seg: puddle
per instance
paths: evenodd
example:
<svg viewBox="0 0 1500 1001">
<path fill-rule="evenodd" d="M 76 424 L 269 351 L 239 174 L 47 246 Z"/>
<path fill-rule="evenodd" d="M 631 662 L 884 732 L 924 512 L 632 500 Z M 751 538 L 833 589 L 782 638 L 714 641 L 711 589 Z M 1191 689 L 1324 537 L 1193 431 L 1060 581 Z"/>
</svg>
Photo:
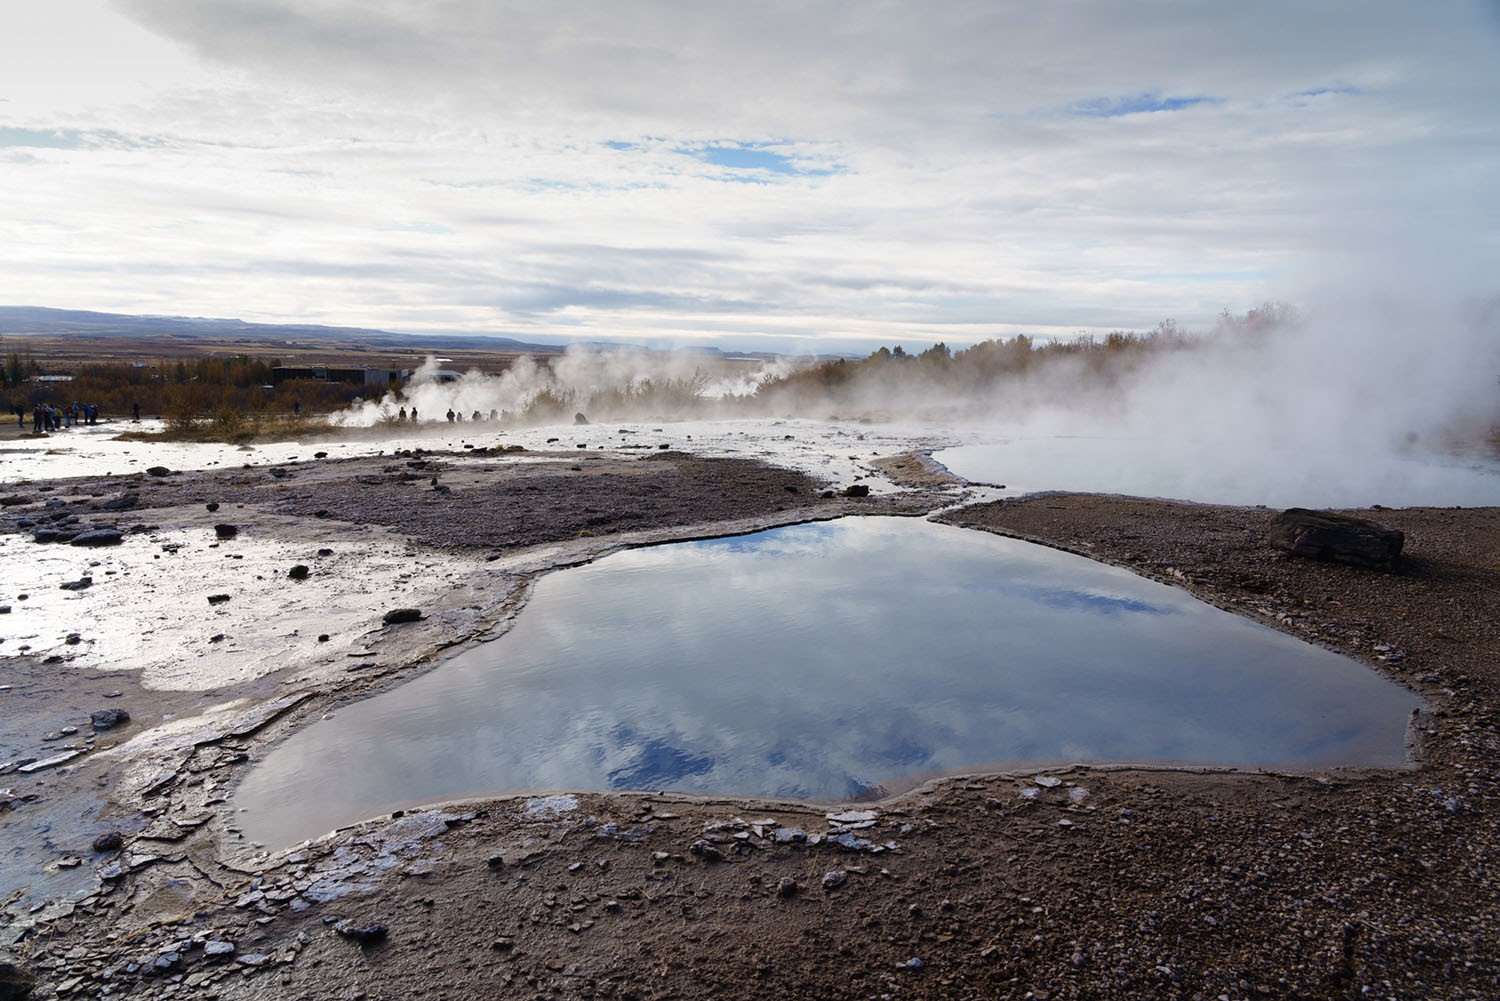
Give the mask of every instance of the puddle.
<svg viewBox="0 0 1500 1001">
<path fill-rule="evenodd" d="M 510 634 L 460 654 L 425 676 L 377 697 L 345 707 L 274 748 L 236 793 L 237 821 L 247 840 L 284 846 L 412 801 L 521 789 L 648 789 L 803 798 L 847 798 L 884 781 L 988 762 L 1031 760 L 1158 760 L 1239 764 L 1402 766 L 1408 716 L 1421 700 L 1358 663 L 1206 605 L 1175 589 L 1076 556 L 999 537 L 910 519 L 868 518 L 789 527 L 739 537 L 632 550 L 544 577 Z"/>
</svg>

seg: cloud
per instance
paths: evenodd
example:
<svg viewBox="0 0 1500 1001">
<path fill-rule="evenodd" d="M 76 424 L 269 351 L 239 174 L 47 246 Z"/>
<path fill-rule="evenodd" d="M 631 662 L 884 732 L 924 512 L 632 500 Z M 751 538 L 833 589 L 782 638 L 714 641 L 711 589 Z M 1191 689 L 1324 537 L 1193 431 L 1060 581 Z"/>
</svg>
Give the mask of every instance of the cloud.
<svg viewBox="0 0 1500 1001">
<path fill-rule="evenodd" d="M 1462 265 L 1443 285 L 1455 292 L 1492 289 L 1500 227 L 1500 152 L 1490 103 L 1500 81 L 1497 23 L 1478 2 L 1415 10 L 1401 3 L 1066 5 L 769 0 L 736 7 L 664 0 L 522 2 L 353 0 L 62 0 L 21 17 L 0 55 L 0 145 L 14 148 L 1 200 L 0 299 L 92 308 L 301 319 L 501 332 L 627 339 L 698 336 L 875 338 L 894 331 L 958 342 L 1030 325 L 1036 332 L 1148 327 L 1167 315 L 1189 324 L 1358 270 L 1367 247 L 1397 238 Z M 138 263 L 176 267 L 176 281 L 131 281 Z M 59 69 L 26 53 L 64 52 Z"/>
</svg>

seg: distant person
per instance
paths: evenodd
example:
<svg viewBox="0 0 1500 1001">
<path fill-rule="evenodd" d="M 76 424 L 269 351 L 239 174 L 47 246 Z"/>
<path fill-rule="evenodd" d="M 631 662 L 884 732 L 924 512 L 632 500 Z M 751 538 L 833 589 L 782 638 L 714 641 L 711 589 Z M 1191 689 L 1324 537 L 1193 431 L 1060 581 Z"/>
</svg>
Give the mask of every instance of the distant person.
<svg viewBox="0 0 1500 1001">
<path fill-rule="evenodd" d="M 478 422 L 482 419 L 480 410 L 475 410 L 472 415 L 472 419 L 474 422 Z"/>
<path fill-rule="evenodd" d="M 33 433 L 41 433 L 43 429 L 43 412 L 40 403 L 33 406 Z"/>
<path fill-rule="evenodd" d="M 140 407 L 138 403 L 132 403 L 132 418 L 133 422 L 139 422 L 140 418 Z"/>
<path fill-rule="evenodd" d="M 447 411 L 446 415 L 448 422 L 455 422 L 456 414 L 451 408 Z"/>
<path fill-rule="evenodd" d="M 300 416 L 300 401 L 293 401 L 293 412 L 294 416 Z"/>
<path fill-rule="evenodd" d="M 398 420 L 404 424 L 407 420 L 407 412 L 405 407 L 401 407 L 399 411 Z"/>
<path fill-rule="evenodd" d="M 411 421 L 415 423 L 418 419 L 417 409 L 414 406 L 411 411 Z"/>
<path fill-rule="evenodd" d="M 25 409 L 24 404 L 18 403 L 13 407 L 18 417 L 18 427 L 24 431 L 25 427 Z"/>
<path fill-rule="evenodd" d="M 498 419 L 498 411 L 492 408 L 489 415 L 489 420 L 494 421 Z"/>
</svg>

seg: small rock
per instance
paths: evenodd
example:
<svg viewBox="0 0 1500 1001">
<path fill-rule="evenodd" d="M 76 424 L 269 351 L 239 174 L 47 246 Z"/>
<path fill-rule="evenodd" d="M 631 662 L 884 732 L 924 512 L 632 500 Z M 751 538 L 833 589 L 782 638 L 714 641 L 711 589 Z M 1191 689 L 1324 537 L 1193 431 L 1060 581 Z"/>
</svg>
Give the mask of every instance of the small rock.
<svg viewBox="0 0 1500 1001">
<path fill-rule="evenodd" d="M 334 924 L 334 930 L 344 937 L 356 941 L 362 946 L 372 945 L 385 939 L 388 934 L 388 926 L 379 922 L 372 922 L 358 926 L 351 920 L 347 919 Z"/>
<path fill-rule="evenodd" d="M 387 611 L 382 618 L 385 625 L 390 625 L 420 621 L 423 615 L 419 609 L 411 608 L 398 608 Z"/>
<path fill-rule="evenodd" d="M 583 413 L 579 412 L 580 413 L 575 413 L 574 420 L 575 425 L 585 425 L 589 424 L 589 420 Z"/>
<path fill-rule="evenodd" d="M 321 643 L 323 642 L 327 642 L 331 639 L 329 634 L 319 634 L 317 641 Z"/>
<path fill-rule="evenodd" d="M 228 594 L 216 594 L 207 596 L 207 600 L 210 605 L 216 605 L 228 602 L 232 597 Z"/>
<path fill-rule="evenodd" d="M 317 555 L 320 557 L 327 557 L 333 555 L 333 549 L 324 547 L 317 550 Z"/>
<path fill-rule="evenodd" d="M 223 940 L 210 940 L 204 944 L 204 957 L 209 958 L 232 955 L 235 950 L 235 945 L 231 942 Z"/>
<path fill-rule="evenodd" d="M 207 511 L 214 512 L 218 510 L 220 506 L 218 502 L 209 502 L 205 505 Z"/>
<path fill-rule="evenodd" d="M 848 873 L 844 870 L 834 870 L 826 873 L 822 878 L 821 883 L 825 891 L 830 891 L 842 885 L 848 879 Z"/>
<path fill-rule="evenodd" d="M 292 566 L 288 573 L 289 578 L 296 580 L 305 580 L 309 575 L 309 568 L 305 565 L 300 564 Z"/>
<path fill-rule="evenodd" d="M 709 841 L 700 840 L 693 843 L 689 850 L 692 855 L 706 862 L 717 862 L 722 861 L 724 857 L 721 851 Z"/>
<path fill-rule="evenodd" d="M 106 730 L 129 721 L 131 717 L 128 711 L 121 709 L 111 709 L 98 710 L 91 714 L 91 724 L 96 731 Z"/>
<path fill-rule="evenodd" d="M 162 477 L 170 475 L 171 471 L 169 468 L 157 465 L 146 468 L 146 473 L 151 476 L 158 477 Z"/>
<path fill-rule="evenodd" d="M 1062 780 L 1054 776 L 1044 775 L 1040 775 L 1033 778 L 1036 785 L 1049 789 L 1058 787 L 1062 784 Z"/>
<path fill-rule="evenodd" d="M 59 585 L 60 589 L 72 591 L 80 591 L 89 588 L 93 582 L 91 577 L 85 576 L 76 581 L 65 582 Z"/>
<path fill-rule="evenodd" d="M 844 496 L 854 498 L 860 498 L 869 496 L 869 487 L 864 484 L 852 484 L 844 490 Z"/>
<path fill-rule="evenodd" d="M 795 895 L 799 889 L 799 885 L 794 878 L 788 876 L 781 878 L 778 882 L 776 890 L 778 897 L 785 898 L 789 898 Z"/>
<path fill-rule="evenodd" d="M 93 850 L 100 853 L 118 850 L 123 846 L 123 834 L 115 829 L 96 837 L 92 843 Z"/>
<path fill-rule="evenodd" d="M 238 528 L 235 524 L 221 523 L 215 525 L 214 529 L 216 537 L 222 540 L 230 539 L 236 537 L 238 533 Z"/>
</svg>

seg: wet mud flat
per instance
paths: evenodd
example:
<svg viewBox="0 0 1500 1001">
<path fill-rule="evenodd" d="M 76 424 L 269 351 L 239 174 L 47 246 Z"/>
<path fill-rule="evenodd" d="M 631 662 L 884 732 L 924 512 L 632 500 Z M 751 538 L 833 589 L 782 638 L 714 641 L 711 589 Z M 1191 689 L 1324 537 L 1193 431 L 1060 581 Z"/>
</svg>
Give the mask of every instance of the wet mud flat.
<svg viewBox="0 0 1500 1001">
<path fill-rule="evenodd" d="M 1120 563 L 1358 657 L 1417 688 L 1436 708 L 1421 724 L 1421 765 L 1415 772 L 1270 774 L 1113 768 L 945 778 L 890 800 L 851 807 L 635 794 L 521 797 L 394 814 L 272 857 L 236 841 L 222 793 L 268 742 L 337 699 L 321 693 L 262 718 L 241 705 L 176 747 L 172 767 L 149 774 L 122 763 L 114 779 L 148 825 L 108 853 L 79 852 L 100 874 L 99 888 L 84 899 L 9 910 L 0 940 L 37 980 L 39 996 L 288 997 L 1010 997 L 1014 998 L 1493 997 L 1500 989 L 1495 764 L 1500 747 L 1493 623 L 1500 620 L 1500 511 L 1376 512 L 1375 517 L 1407 532 L 1407 557 L 1394 575 L 1295 560 L 1257 542 L 1261 511 L 1055 495 L 955 512 L 950 521 L 1031 538 Z"/>
</svg>

